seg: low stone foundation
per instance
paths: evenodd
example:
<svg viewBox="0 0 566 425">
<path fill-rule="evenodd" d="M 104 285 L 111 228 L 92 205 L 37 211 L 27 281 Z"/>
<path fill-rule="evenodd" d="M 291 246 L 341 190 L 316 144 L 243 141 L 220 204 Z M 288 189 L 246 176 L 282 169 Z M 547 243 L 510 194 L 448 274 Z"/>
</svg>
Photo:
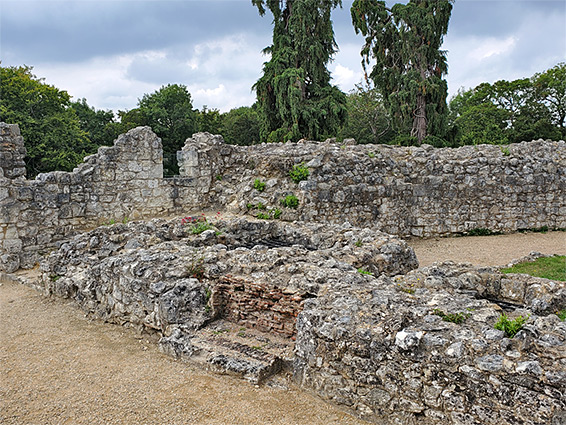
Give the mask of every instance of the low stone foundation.
<svg viewBox="0 0 566 425">
<path fill-rule="evenodd" d="M 102 227 L 73 238 L 42 263 L 44 290 L 74 299 L 87 311 L 112 322 L 156 330 L 161 334 L 161 346 L 167 353 L 192 359 L 212 369 L 238 374 L 254 382 L 261 382 L 283 369 L 289 370 L 298 384 L 378 424 L 442 424 L 523 425 L 562 424 L 566 407 L 566 324 L 553 313 L 566 307 L 566 283 L 518 275 L 503 275 L 495 268 L 477 268 L 467 264 L 439 263 L 418 270 L 415 255 L 406 243 L 388 235 L 357 227 L 311 224 L 304 225 L 236 218 L 207 222 L 213 227 L 198 234 L 191 233 L 196 224 L 204 222 L 199 217 L 193 224 L 181 225 L 179 220 L 159 220 Z M 504 311 L 512 318 L 522 315 L 529 318 L 521 331 L 512 339 L 493 326 Z M 458 322 L 442 319 L 459 316 Z"/>
</svg>

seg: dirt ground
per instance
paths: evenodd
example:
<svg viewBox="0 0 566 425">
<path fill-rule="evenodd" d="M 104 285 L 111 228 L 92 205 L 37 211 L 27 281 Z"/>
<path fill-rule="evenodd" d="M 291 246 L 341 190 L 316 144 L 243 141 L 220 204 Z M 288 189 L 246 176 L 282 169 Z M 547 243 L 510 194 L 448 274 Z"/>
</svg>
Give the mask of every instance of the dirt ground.
<svg viewBox="0 0 566 425">
<path fill-rule="evenodd" d="M 503 235 L 448 238 L 426 239 L 415 239 L 408 241 L 415 251 L 421 267 L 427 266 L 436 261 L 447 260 L 458 262 L 468 262 L 476 265 L 495 266 L 504 266 L 512 261 L 526 256 L 534 251 L 549 255 L 553 254 L 566 255 L 566 232 L 556 231 L 544 233 L 519 233 Z"/>
<path fill-rule="evenodd" d="M 275 387 L 258 387 L 236 378 L 209 373 L 160 353 L 155 343 L 129 329 L 88 319 L 78 308 L 63 300 L 45 297 L 29 287 L 6 281 L 0 285 L 0 423 L 24 425 L 77 424 L 313 424 L 365 424 L 310 394 L 293 388 Z M 444 258 L 484 265 L 503 265 L 532 251 L 554 254 L 566 254 L 566 232 L 550 232 L 546 234 L 521 234 L 498 236 L 410 241 L 422 266 Z"/>
</svg>

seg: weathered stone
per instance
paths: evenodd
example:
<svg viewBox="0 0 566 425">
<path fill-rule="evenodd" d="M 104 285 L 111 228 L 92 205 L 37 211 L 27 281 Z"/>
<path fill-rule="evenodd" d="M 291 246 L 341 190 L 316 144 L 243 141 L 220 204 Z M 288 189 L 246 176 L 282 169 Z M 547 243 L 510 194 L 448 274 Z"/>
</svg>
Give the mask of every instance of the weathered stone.
<svg viewBox="0 0 566 425">
<path fill-rule="evenodd" d="M 41 263 L 43 288 L 48 292 L 73 299 L 87 311 L 109 321 L 147 329 L 161 335 L 161 348 L 170 354 L 191 358 L 212 369 L 235 373 L 257 383 L 286 365 L 299 384 L 376 422 L 386 424 L 471 424 L 502 425 L 560 423 L 566 410 L 566 324 L 553 314 L 566 306 L 566 286 L 561 282 L 518 275 L 503 275 L 496 269 L 446 262 L 419 269 L 413 250 L 404 242 L 377 229 L 401 235 L 427 236 L 466 232 L 478 227 L 507 232 L 530 227 L 566 227 L 565 186 L 566 142 L 534 142 L 511 145 L 508 158 L 495 146 L 436 149 L 431 147 L 349 146 L 310 142 L 240 147 L 225 145 L 221 137 L 203 133 L 193 135 L 178 155 L 182 176 L 162 179 L 161 141 L 145 126 L 118 137 L 113 147 L 103 147 L 71 173 L 47 173 L 27 182 L 14 162 L 24 147 L 16 127 L 0 126 L 0 190 L 1 268 L 10 271 L 33 266 L 45 250 L 54 249 Z M 169 215 L 206 207 L 251 215 L 278 216 L 283 220 L 207 219 L 215 227 L 196 235 L 178 220 L 128 222 L 130 218 Z M 511 340 L 493 327 L 503 308 L 512 316 L 529 316 L 526 326 Z M 307 179 L 297 184 L 288 177 L 291 166 L 304 164 L 310 171 Z M 298 197 L 298 209 L 284 207 L 280 201 L 290 194 Z M 253 331 L 260 348 L 240 339 Z M 252 187 L 255 178 L 267 182 L 262 193 Z M 235 338 L 219 336 L 228 331 L 218 323 L 229 323 Z M 449 314 L 464 315 L 462 323 L 452 323 Z M 77 233 L 101 223 L 108 224 L 85 233 Z M 203 223 L 201 216 L 184 219 Z M 272 342 L 274 334 L 285 342 Z"/>
</svg>

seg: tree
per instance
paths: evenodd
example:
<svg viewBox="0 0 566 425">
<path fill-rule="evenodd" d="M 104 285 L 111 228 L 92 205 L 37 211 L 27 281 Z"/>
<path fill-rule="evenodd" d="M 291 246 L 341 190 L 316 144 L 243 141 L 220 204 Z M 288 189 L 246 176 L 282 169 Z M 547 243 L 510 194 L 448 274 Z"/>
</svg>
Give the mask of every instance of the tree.
<svg viewBox="0 0 566 425">
<path fill-rule="evenodd" d="M 420 145 L 427 135 L 442 137 L 445 133 L 447 84 L 443 77 L 447 71 L 446 51 L 439 50 L 447 30 L 452 8 L 452 0 L 411 0 L 406 4 L 396 4 L 390 9 L 386 7 L 385 1 L 369 0 L 354 0 L 351 9 L 352 21 L 356 32 L 365 36 L 365 43 L 361 51 L 364 70 L 372 59 L 376 62 L 369 76 L 380 90 L 393 118 L 394 130 L 415 137 Z"/>
<path fill-rule="evenodd" d="M 251 0 L 263 17 L 267 7 L 274 16 L 273 43 L 263 51 L 270 54 L 272 59 L 264 64 L 263 75 L 254 86 L 262 122 L 261 129 L 261 137 L 263 141 L 277 141 L 296 140 L 302 138 L 319 139 L 326 135 L 335 134 L 346 117 L 346 97 L 338 88 L 330 84 L 330 73 L 326 67 L 337 48 L 330 18 L 331 10 L 341 4 L 341 0 Z"/>
<path fill-rule="evenodd" d="M 242 107 L 233 109 L 222 115 L 222 124 L 221 133 L 227 143 L 237 145 L 252 145 L 260 142 L 260 119 L 255 105 L 251 107 Z"/>
<path fill-rule="evenodd" d="M 454 145 L 485 143 L 507 143 L 527 141 L 540 138 L 547 139 L 559 139 L 562 135 L 566 110 L 566 87 L 563 63 L 541 74 L 536 74 L 531 78 L 524 78 L 511 81 L 499 80 L 492 84 L 483 83 L 470 90 L 460 90 L 450 103 L 450 113 L 451 133 Z"/>
<path fill-rule="evenodd" d="M 60 90 L 51 85 L 46 84 L 32 73 L 32 67 L 0 67 L 0 120 L 9 123 L 19 124 L 27 151 L 26 164 L 28 177 L 33 177 L 39 173 L 57 170 L 69 171 L 79 164 L 86 155 L 95 152 L 98 146 L 90 141 L 86 132 L 81 129 L 79 118 L 71 107 L 70 96 L 66 91 Z"/>
<path fill-rule="evenodd" d="M 347 109 L 348 113 L 346 122 L 340 132 L 340 138 L 355 138 L 357 142 L 361 144 L 372 143 L 387 143 L 393 138 L 394 134 L 391 128 L 391 118 L 387 110 L 384 105 L 383 98 L 379 90 L 373 87 L 358 84 L 347 96 Z"/>
<path fill-rule="evenodd" d="M 116 125 L 113 111 L 108 111 L 98 110 L 88 105 L 86 99 L 83 98 L 75 102 L 71 102 L 70 106 L 77 116 L 82 130 L 86 132 L 91 142 L 97 145 L 112 145 L 114 141 L 121 132 L 121 127 Z"/>
<path fill-rule="evenodd" d="M 566 62 L 561 62 L 552 68 L 540 74 L 535 74 L 532 79 L 536 95 L 539 100 L 546 105 L 551 116 L 552 123 L 558 127 L 562 136 L 566 138 Z"/>
<path fill-rule="evenodd" d="M 178 173 L 178 167 L 175 153 L 180 150 L 184 144 L 185 140 L 198 130 L 198 120 L 197 111 L 193 110 L 191 96 L 185 85 L 169 84 L 150 94 L 146 94 L 139 100 L 137 110 L 128 112 L 122 116 L 149 126 L 162 139 L 164 162 L 164 174 L 173 175 Z"/>
<path fill-rule="evenodd" d="M 198 111 L 198 131 L 203 132 L 208 132 L 212 134 L 220 134 L 222 125 L 222 117 L 218 109 L 208 109 L 206 104 L 204 105 L 201 111 Z"/>
</svg>

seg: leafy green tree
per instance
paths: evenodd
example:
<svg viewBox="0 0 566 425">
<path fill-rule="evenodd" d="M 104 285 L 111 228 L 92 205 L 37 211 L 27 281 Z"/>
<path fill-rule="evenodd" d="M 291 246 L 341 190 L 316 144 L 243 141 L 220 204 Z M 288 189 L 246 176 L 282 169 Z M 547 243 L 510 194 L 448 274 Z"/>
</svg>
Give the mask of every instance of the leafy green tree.
<svg viewBox="0 0 566 425">
<path fill-rule="evenodd" d="M 97 145 L 112 145 L 113 142 L 121 132 L 121 128 L 117 124 L 114 119 L 114 113 L 111 111 L 98 110 L 88 105 L 86 99 L 83 98 L 75 102 L 71 102 L 70 106 L 79 119 L 81 129 L 86 132 L 90 140 Z"/>
<path fill-rule="evenodd" d="M 135 127 L 148 125 L 145 117 L 142 111 L 138 107 L 127 111 L 118 110 L 118 116 L 120 121 L 119 126 L 121 132 L 120 134 L 124 133 Z"/>
<path fill-rule="evenodd" d="M 562 137 L 566 139 L 566 62 L 561 62 L 552 68 L 540 74 L 535 74 L 532 78 L 536 96 L 541 102 L 545 104 L 549 111 L 552 123 L 559 128 Z"/>
<path fill-rule="evenodd" d="M 254 86 L 262 122 L 261 131 L 261 141 L 277 141 L 296 140 L 301 138 L 320 139 L 327 135 L 336 134 L 346 117 L 346 96 L 338 88 L 330 84 L 330 74 L 326 66 L 337 49 L 330 17 L 332 9 L 342 4 L 340 0 L 251 0 L 263 17 L 267 7 L 274 16 L 273 43 L 263 51 L 272 55 L 271 59 L 263 65 L 263 75 Z"/>
<path fill-rule="evenodd" d="M 208 132 L 212 134 L 220 134 L 222 125 L 222 117 L 218 109 L 208 109 L 206 104 L 202 109 L 203 110 L 198 111 L 198 131 L 203 132 Z"/>
<path fill-rule="evenodd" d="M 180 150 L 184 144 L 185 140 L 198 130 L 198 118 L 197 111 L 193 110 L 191 96 L 185 85 L 169 84 L 150 94 L 146 94 L 138 101 L 138 108 L 123 115 L 122 120 L 127 117 L 127 122 L 134 122 L 149 125 L 158 136 L 162 139 L 164 160 L 164 175 L 173 175 L 178 173 L 178 167 L 175 153 Z"/>
<path fill-rule="evenodd" d="M 27 151 L 26 165 L 28 177 L 32 177 L 42 172 L 57 170 L 63 170 L 70 171 L 81 162 L 85 155 L 95 152 L 98 146 L 89 140 L 87 133 L 81 129 L 79 118 L 71 106 L 70 96 L 66 91 L 60 90 L 51 85 L 46 84 L 32 73 L 32 67 L 0 67 L 0 120 L 9 123 L 19 124 Z"/>
<path fill-rule="evenodd" d="M 553 124 L 551 113 L 546 105 L 537 101 L 530 103 L 521 109 L 519 113 L 515 116 L 515 120 L 511 129 L 509 129 L 510 135 L 510 139 L 515 142 L 528 141 L 542 138 L 547 139 L 558 140 L 562 138 L 560 128 Z"/>
<path fill-rule="evenodd" d="M 564 124 L 564 114 L 566 114 L 566 97 L 565 68 L 563 64 L 558 65 L 542 74 L 536 74 L 531 78 L 525 78 L 512 81 L 499 80 L 492 84 L 483 83 L 470 90 L 460 90 L 450 103 L 450 126 L 453 145 L 485 143 L 506 143 L 526 141 L 537 139 L 558 139 L 563 136 Z"/>
<path fill-rule="evenodd" d="M 242 107 L 233 109 L 226 113 L 222 114 L 222 124 L 221 133 L 227 143 L 237 145 L 251 145 L 259 143 L 260 139 L 260 120 L 259 115 L 254 104 L 252 107 Z"/>
<path fill-rule="evenodd" d="M 391 127 L 391 117 L 386 107 L 384 106 L 383 97 L 377 88 L 358 84 L 347 96 L 347 109 L 348 113 L 346 122 L 340 132 L 340 138 L 355 138 L 357 142 L 361 144 L 372 143 L 387 143 L 393 139 L 394 133 Z"/>
<path fill-rule="evenodd" d="M 386 7 L 385 1 L 369 0 L 354 0 L 351 9 L 352 21 L 356 32 L 365 36 L 365 43 L 361 51 L 364 69 L 372 60 L 376 62 L 370 74 L 370 78 L 380 90 L 393 118 L 394 129 L 401 134 L 410 134 L 420 145 L 428 134 L 440 137 L 444 136 L 447 110 L 446 100 L 447 94 L 447 84 L 443 77 L 447 71 L 446 53 L 440 49 L 447 30 L 452 8 L 452 0 L 411 0 L 406 4 L 396 4 L 391 8 Z"/>
<path fill-rule="evenodd" d="M 508 132 L 506 131 L 508 115 L 507 111 L 490 103 L 484 103 L 472 106 L 456 119 L 455 124 L 458 130 L 456 137 L 457 141 L 456 145 L 496 144 L 504 144 L 508 143 Z"/>
</svg>

